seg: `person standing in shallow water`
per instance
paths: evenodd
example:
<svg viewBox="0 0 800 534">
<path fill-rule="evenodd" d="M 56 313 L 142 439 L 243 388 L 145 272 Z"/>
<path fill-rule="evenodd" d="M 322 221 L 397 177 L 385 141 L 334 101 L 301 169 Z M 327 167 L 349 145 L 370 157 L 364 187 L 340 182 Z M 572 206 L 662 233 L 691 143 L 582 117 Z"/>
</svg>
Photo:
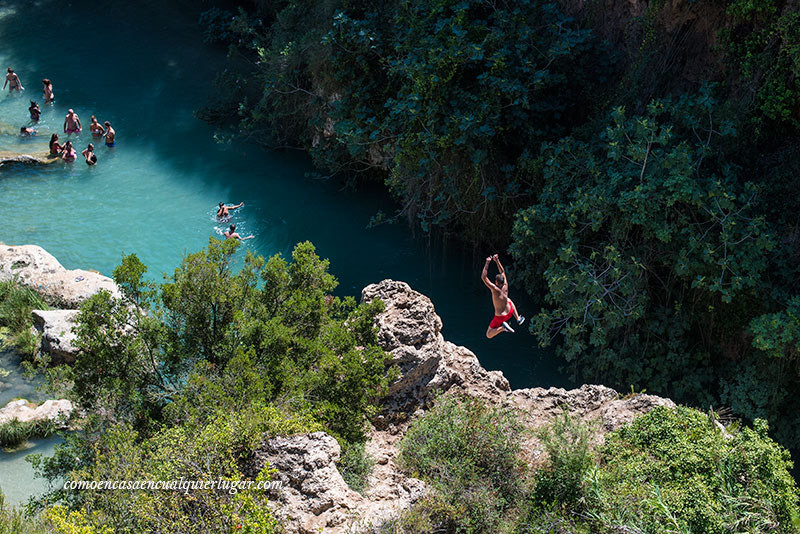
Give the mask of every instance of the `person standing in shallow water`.
<svg viewBox="0 0 800 534">
<path fill-rule="evenodd" d="M 43 96 L 45 104 L 54 102 L 54 95 L 52 87 L 52 82 L 46 78 L 42 80 L 43 88 Z"/>
<path fill-rule="evenodd" d="M 524 323 L 525 317 L 520 315 L 510 298 L 508 298 L 508 281 L 497 254 L 487 257 L 481 276 L 481 279 L 491 292 L 495 315 L 486 331 L 486 337 L 491 339 L 500 333 L 504 331 L 513 333 L 515 331 L 509 326 L 507 321 L 514 317 L 519 325 Z M 495 262 L 499 271 L 495 278 L 495 284 L 489 280 L 487 275 L 489 265 L 492 260 Z"/>
<path fill-rule="evenodd" d="M 92 136 L 97 137 L 104 136 L 105 132 L 104 128 L 98 122 L 96 116 L 92 115 L 91 118 L 90 129 Z"/>
<path fill-rule="evenodd" d="M 105 133 L 105 143 L 107 147 L 115 147 L 115 130 L 111 126 L 110 121 L 104 121 Z"/>
<path fill-rule="evenodd" d="M 226 239 L 237 239 L 241 241 L 254 238 L 252 234 L 246 237 L 241 237 L 236 231 L 236 224 L 231 224 L 228 230 L 225 231 L 224 235 Z"/>
<path fill-rule="evenodd" d="M 37 103 L 31 100 L 30 102 L 31 104 L 28 109 L 30 114 L 31 121 L 38 122 L 40 119 L 41 111 Z"/>
<path fill-rule="evenodd" d="M 9 94 L 14 90 L 20 92 L 25 89 L 21 84 L 18 76 L 11 67 L 8 67 L 4 85 L 3 88 L 4 90 L 7 84 L 9 87 Z"/>
<path fill-rule="evenodd" d="M 64 146 L 61 157 L 66 162 L 74 162 L 77 156 L 71 141 L 67 141 Z"/>
<path fill-rule="evenodd" d="M 84 157 L 86 161 L 87 165 L 95 165 L 97 162 L 97 158 L 94 152 L 94 145 L 91 143 L 89 143 L 86 149 L 84 149 L 81 153 Z"/>
<path fill-rule="evenodd" d="M 57 156 L 61 154 L 64 148 L 63 146 L 58 143 L 59 136 L 54 132 L 51 136 L 49 143 L 50 153 L 52 155 Z"/>
<path fill-rule="evenodd" d="M 74 133 L 76 134 L 81 132 L 82 128 L 80 120 L 77 114 L 72 110 L 74 109 L 69 109 L 65 118 L 63 128 L 65 133 L 70 134 Z"/>
</svg>

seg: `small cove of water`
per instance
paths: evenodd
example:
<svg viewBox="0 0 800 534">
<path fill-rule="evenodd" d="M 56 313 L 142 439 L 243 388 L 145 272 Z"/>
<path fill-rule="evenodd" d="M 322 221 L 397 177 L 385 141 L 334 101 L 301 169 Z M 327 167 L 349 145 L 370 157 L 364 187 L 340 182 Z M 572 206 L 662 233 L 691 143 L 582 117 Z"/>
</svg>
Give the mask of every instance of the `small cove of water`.
<svg viewBox="0 0 800 534">
<path fill-rule="evenodd" d="M 312 240 L 321 256 L 331 259 L 331 270 L 340 281 L 339 294 L 360 295 L 362 286 L 386 278 L 401 279 L 431 298 L 444 322 L 443 337 L 473 350 L 487 369 L 503 371 L 513 387 L 572 386 L 549 351 L 540 350 L 526 328 L 488 340 L 483 336 L 492 314 L 490 296 L 478 277 L 483 262 L 457 247 L 430 246 L 414 237 L 405 225 L 386 225 L 367 230 L 370 217 L 380 209 L 390 212 L 396 208 L 379 185 L 350 192 L 334 181 L 316 181 L 307 176 L 312 170 L 307 157 L 299 153 L 268 153 L 252 142 L 215 143 L 212 129 L 194 117 L 194 111 L 207 102 L 215 75 L 226 66 L 224 51 L 204 44 L 197 20 L 203 7 L 194 2 L 61 2 L 38 0 L 31 2 L 0 0 L 0 66 L 14 66 L 27 90 L 21 95 L 0 94 L 0 150 L 45 151 L 50 132 L 60 132 L 66 110 L 71 107 L 80 115 L 85 131 L 71 138 L 78 152 L 93 141 L 100 162 L 91 168 L 80 159 L 74 163 L 0 168 L 0 195 L 6 209 L 0 229 L 0 241 L 11 244 L 40 244 L 68 268 L 95 269 L 109 276 L 124 254 L 136 253 L 156 280 L 175 269 L 183 255 L 203 248 L 222 228 L 214 219 L 214 206 L 220 201 L 247 204 L 233 216 L 240 233 L 257 235 L 242 247 L 266 256 L 278 253 L 288 255 L 296 242 Z M 24 453 L 0 456 L 0 485 L 14 503 L 42 488 L 10 494 L 10 488 L 25 486 Z M 118 146 L 110 149 L 92 139 L 87 127 L 92 114 L 115 125 Z M 29 123 L 27 108 L 31 99 L 38 101 L 43 111 L 37 138 L 23 140 L 14 134 Z M 512 295 L 522 312 L 531 317 L 538 307 L 512 287 Z M 41 78 L 53 80 L 56 103 L 42 105 Z M 20 395 L 19 383 L 9 390 L 14 397 Z M 51 451 L 57 437 L 42 444 Z"/>
</svg>

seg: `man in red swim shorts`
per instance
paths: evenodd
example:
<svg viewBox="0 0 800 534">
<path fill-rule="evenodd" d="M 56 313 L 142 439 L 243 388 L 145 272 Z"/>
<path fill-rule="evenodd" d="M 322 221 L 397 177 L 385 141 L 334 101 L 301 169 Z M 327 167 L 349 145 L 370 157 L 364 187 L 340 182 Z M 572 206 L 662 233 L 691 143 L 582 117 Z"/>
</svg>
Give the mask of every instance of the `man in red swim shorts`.
<svg viewBox="0 0 800 534">
<path fill-rule="evenodd" d="M 508 284 L 506 276 L 497 254 L 487 258 L 480 278 L 491 291 L 495 314 L 486 332 L 487 338 L 492 338 L 503 331 L 514 332 L 514 330 L 508 325 L 507 321 L 514 317 L 520 326 L 525 320 L 524 316 L 520 316 L 512 301 L 508 297 Z M 496 264 L 499 271 L 495 278 L 496 283 L 492 283 L 488 278 L 487 274 L 489 265 L 493 259 Z"/>
</svg>

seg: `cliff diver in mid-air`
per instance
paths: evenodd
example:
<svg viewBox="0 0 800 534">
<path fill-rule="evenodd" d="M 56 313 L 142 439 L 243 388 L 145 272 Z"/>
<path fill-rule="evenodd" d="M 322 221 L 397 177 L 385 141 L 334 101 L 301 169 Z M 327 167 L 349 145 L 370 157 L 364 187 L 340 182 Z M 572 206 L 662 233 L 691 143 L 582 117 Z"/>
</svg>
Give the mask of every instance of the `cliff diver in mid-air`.
<svg viewBox="0 0 800 534">
<path fill-rule="evenodd" d="M 508 322 L 513 316 L 519 325 L 523 324 L 525 317 L 520 315 L 513 303 L 508 297 L 508 281 L 497 254 L 487 257 L 481 276 L 481 279 L 491 292 L 495 312 L 495 316 L 490 323 L 486 333 L 487 338 L 492 338 L 504 331 L 513 333 L 515 331 L 509 326 Z M 489 265 L 492 260 L 495 262 L 499 271 L 495 278 L 495 284 L 488 279 L 487 273 Z"/>
</svg>

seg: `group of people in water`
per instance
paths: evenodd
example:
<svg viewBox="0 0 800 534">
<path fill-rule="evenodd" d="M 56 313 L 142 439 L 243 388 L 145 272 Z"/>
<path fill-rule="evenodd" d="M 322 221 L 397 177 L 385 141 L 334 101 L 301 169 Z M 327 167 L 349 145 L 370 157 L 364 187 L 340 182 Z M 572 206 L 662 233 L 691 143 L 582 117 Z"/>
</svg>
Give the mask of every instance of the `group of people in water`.
<svg viewBox="0 0 800 534">
<path fill-rule="evenodd" d="M 230 220 L 230 211 L 241 208 L 244 204 L 244 201 L 236 205 L 227 205 L 223 202 L 219 202 L 216 215 L 218 221 L 222 222 L 226 222 Z M 231 223 L 227 230 L 223 234 L 226 239 L 237 239 L 241 241 L 251 239 L 255 237 L 253 234 L 245 237 L 240 236 L 236 231 L 236 224 Z"/>
<path fill-rule="evenodd" d="M 52 133 L 49 143 L 49 152 L 51 156 L 59 157 L 66 162 L 74 162 L 78 157 L 73 145 L 72 141 L 68 140 L 63 144 L 59 143 L 59 137 L 57 133 Z M 93 114 L 89 128 L 93 137 L 104 141 L 108 148 L 114 147 L 116 133 L 110 122 L 106 121 L 101 125 Z M 82 130 L 82 125 L 78 114 L 72 109 L 68 109 L 63 125 L 63 132 L 69 136 L 73 134 L 79 134 Z M 14 91 L 20 92 L 24 89 L 18 76 L 11 67 L 8 67 L 3 90 L 8 86 L 10 94 Z M 44 103 L 49 104 L 55 101 L 51 79 L 42 79 Z M 93 143 L 88 143 L 88 145 L 81 153 L 88 165 L 96 165 L 98 160 Z M 28 109 L 31 121 L 35 124 L 40 120 L 41 110 L 37 102 L 31 100 Z M 20 135 L 25 137 L 37 135 L 37 131 L 31 126 L 21 126 Z"/>
</svg>

